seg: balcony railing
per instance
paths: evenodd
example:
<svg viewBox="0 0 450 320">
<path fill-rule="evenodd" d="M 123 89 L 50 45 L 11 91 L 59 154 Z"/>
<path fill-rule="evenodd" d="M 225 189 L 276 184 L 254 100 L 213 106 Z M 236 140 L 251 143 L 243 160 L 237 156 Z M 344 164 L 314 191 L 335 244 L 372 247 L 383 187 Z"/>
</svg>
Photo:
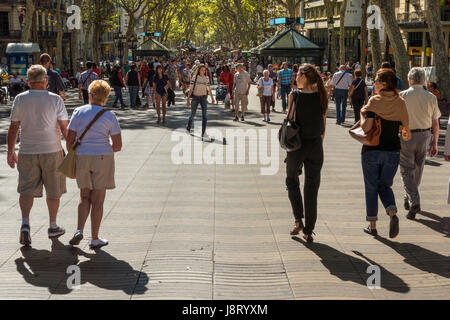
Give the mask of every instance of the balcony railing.
<svg viewBox="0 0 450 320">
<path fill-rule="evenodd" d="M 397 19 L 399 24 L 410 24 L 425 23 L 425 12 L 423 11 L 414 11 L 410 12 L 406 12 L 398 13 L 397 15 Z"/>
</svg>

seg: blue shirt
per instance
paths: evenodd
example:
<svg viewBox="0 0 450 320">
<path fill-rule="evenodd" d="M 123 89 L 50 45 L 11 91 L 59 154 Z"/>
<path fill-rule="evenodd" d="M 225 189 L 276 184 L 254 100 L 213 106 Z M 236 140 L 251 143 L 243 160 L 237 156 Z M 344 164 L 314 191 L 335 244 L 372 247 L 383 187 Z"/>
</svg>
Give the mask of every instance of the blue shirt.
<svg viewBox="0 0 450 320">
<path fill-rule="evenodd" d="M 78 155 L 84 154 L 87 155 L 108 155 L 113 153 L 109 138 L 110 136 L 120 134 L 121 130 L 117 119 L 111 111 L 106 111 L 93 125 L 87 132 L 76 151 Z M 88 104 L 75 109 L 71 118 L 68 129 L 77 132 L 77 139 L 81 136 L 88 124 L 94 119 L 95 115 L 103 109 L 102 107 Z"/>
<path fill-rule="evenodd" d="M 398 85 L 397 89 L 400 90 L 402 90 L 402 82 L 399 76 L 396 76 L 398 81 Z"/>
<path fill-rule="evenodd" d="M 83 91 L 84 90 L 88 90 L 89 85 L 93 82 L 93 81 L 98 80 L 98 76 L 96 73 L 91 70 L 87 70 L 80 74 L 80 77 L 79 82 L 82 86 Z"/>
<path fill-rule="evenodd" d="M 292 70 L 288 68 L 287 70 L 282 69 L 282 70 L 278 72 L 278 79 L 282 80 L 281 81 L 281 85 L 290 85 L 292 82 L 293 72 Z"/>
</svg>

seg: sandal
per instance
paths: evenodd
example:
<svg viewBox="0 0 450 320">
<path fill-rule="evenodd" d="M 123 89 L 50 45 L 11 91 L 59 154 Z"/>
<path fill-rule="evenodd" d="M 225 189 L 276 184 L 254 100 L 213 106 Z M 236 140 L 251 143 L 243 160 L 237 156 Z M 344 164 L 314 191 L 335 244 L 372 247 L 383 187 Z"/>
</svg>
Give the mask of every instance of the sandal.
<svg viewBox="0 0 450 320">
<path fill-rule="evenodd" d="M 366 227 L 363 230 L 364 232 L 369 234 L 373 236 L 377 236 L 378 235 L 377 230 L 378 229 L 372 229 L 371 230 L 370 225 Z"/>
<path fill-rule="evenodd" d="M 298 221 L 297 223 L 296 221 L 294 228 L 291 230 L 290 235 L 298 235 L 300 231 L 302 231 L 304 227 L 303 223 L 301 222 L 303 221 Z"/>
</svg>

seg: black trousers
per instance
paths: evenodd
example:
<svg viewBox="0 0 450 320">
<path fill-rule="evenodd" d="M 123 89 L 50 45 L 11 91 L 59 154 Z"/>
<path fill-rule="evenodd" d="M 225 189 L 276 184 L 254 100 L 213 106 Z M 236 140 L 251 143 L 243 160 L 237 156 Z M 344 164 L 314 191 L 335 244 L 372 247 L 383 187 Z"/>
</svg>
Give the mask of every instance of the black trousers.
<svg viewBox="0 0 450 320">
<path fill-rule="evenodd" d="M 82 89 L 82 94 L 84 103 L 87 104 L 89 103 L 89 95 L 88 90 Z"/>
<path fill-rule="evenodd" d="M 318 139 L 302 140 L 302 148 L 296 151 L 287 153 L 286 164 L 286 184 L 289 198 L 293 211 L 294 216 L 296 221 L 300 221 L 305 216 L 305 227 L 303 231 L 305 235 L 310 235 L 314 229 L 317 218 L 317 199 L 321 176 L 321 171 L 323 163 L 323 153 L 322 138 L 316 138 Z M 303 164 L 304 168 L 305 178 L 304 189 L 304 202 L 300 191 L 299 170 Z"/>
<path fill-rule="evenodd" d="M 364 98 L 362 99 L 352 99 L 352 105 L 354 110 L 355 118 L 355 123 L 359 121 L 360 119 L 360 111 L 364 104 L 365 100 Z"/>
</svg>

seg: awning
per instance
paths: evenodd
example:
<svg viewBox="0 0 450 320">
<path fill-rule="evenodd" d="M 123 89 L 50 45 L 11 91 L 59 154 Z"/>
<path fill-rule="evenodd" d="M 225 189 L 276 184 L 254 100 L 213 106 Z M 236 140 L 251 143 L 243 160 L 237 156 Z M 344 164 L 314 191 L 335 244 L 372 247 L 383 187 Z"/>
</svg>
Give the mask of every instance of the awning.
<svg viewBox="0 0 450 320">
<path fill-rule="evenodd" d="M 40 53 L 40 48 L 38 44 L 36 43 L 9 43 L 7 46 L 6 50 L 6 54 L 22 53 L 26 53 L 30 54 L 35 53 Z"/>
</svg>

